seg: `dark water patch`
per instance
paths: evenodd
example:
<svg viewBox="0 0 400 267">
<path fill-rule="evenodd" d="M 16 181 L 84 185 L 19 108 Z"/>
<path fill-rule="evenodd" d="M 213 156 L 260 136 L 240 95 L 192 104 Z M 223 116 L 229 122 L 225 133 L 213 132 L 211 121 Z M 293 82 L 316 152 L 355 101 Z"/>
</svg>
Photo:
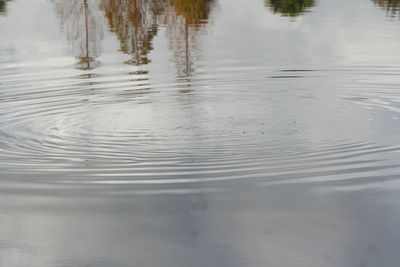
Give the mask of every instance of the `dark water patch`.
<svg viewBox="0 0 400 267">
<path fill-rule="evenodd" d="M 277 0 L 269 0 L 265 2 L 267 3 L 266 4 L 274 13 L 278 13 L 283 16 L 292 17 L 296 17 L 303 14 L 307 12 L 315 5 L 315 1 L 313 0 L 287 0 L 283 1 Z"/>
<path fill-rule="evenodd" d="M 311 70 L 301 69 L 284 69 L 279 71 L 284 72 L 311 72 L 316 70 L 313 70 L 309 69 Z"/>
<path fill-rule="evenodd" d="M 373 0 L 374 4 L 386 10 L 388 16 L 395 18 L 400 16 L 400 1 L 396 0 Z"/>
<path fill-rule="evenodd" d="M 7 5 L 9 1 L 10 3 L 10 0 L 0 0 L 0 15 L 5 15 L 7 11 Z"/>
<path fill-rule="evenodd" d="M 269 78 L 281 79 L 296 78 L 303 78 L 304 76 L 289 75 L 286 75 L 282 76 L 270 76 Z"/>
</svg>

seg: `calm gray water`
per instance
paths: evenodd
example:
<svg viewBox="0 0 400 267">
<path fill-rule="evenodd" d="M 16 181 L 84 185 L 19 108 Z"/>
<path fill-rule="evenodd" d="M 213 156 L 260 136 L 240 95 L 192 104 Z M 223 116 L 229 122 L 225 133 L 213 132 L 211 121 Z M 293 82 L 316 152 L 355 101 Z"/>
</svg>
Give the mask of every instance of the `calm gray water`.
<svg viewBox="0 0 400 267">
<path fill-rule="evenodd" d="M 399 267 L 400 260 L 400 0 L 13 0 L 0 0 L 0 266 L 9 267 L 285 267 Z"/>
</svg>

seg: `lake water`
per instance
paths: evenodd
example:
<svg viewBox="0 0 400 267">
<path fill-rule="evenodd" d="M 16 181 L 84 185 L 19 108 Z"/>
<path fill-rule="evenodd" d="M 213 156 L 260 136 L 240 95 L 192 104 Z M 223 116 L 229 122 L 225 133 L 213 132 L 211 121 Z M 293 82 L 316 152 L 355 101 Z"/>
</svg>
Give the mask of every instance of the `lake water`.
<svg viewBox="0 0 400 267">
<path fill-rule="evenodd" d="M 9 267 L 254 267 L 399 267 L 400 260 L 400 0 L 30 0 L 0 0 L 0 266 Z"/>
</svg>

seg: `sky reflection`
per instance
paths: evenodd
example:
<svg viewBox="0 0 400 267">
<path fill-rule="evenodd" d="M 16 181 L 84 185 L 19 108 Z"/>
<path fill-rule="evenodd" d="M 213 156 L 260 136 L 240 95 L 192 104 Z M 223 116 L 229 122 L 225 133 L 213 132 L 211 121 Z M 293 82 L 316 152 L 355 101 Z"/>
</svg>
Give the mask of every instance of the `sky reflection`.
<svg viewBox="0 0 400 267">
<path fill-rule="evenodd" d="M 400 101 L 399 88 L 400 56 L 398 52 L 400 20 L 388 18 L 384 11 L 395 2 L 363 0 L 276 1 L 272 0 L 39 0 L 31 1 L 15 0 L 7 4 L 7 16 L 0 17 L 0 228 L 0 267 L 68 267 L 85 266 L 108 267 L 193 267 L 288 266 L 311 267 L 374 266 L 397 267 L 400 261 L 399 210 L 400 136 Z"/>
</svg>

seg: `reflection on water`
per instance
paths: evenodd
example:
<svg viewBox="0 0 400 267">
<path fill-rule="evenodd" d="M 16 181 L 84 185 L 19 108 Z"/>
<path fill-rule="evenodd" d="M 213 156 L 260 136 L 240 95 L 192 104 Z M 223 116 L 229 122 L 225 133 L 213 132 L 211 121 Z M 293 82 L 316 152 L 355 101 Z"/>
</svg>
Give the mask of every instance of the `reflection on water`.
<svg viewBox="0 0 400 267">
<path fill-rule="evenodd" d="M 400 15 L 400 1 L 398 0 L 372 0 L 375 4 L 381 7 L 386 10 L 389 16 L 395 17 Z"/>
<path fill-rule="evenodd" d="M 285 266 L 308 267 L 376 266 L 397 267 L 400 260 L 400 193 L 400 97 L 399 90 L 400 56 L 398 52 L 400 20 L 390 19 L 370 0 L 267 1 L 209 0 L 15 0 L 0 22 L 0 267 L 70 267 L 85 266 L 108 267 L 196 267 Z M 385 9 L 394 2 L 375 1 Z M 311 12 L 298 19 L 286 19 Z"/>
<path fill-rule="evenodd" d="M 0 15 L 4 14 L 6 12 L 7 4 L 9 1 L 12 1 L 10 0 L 0 0 Z"/>
<path fill-rule="evenodd" d="M 127 63 L 138 66 L 150 63 L 149 57 L 149 53 L 153 48 L 152 43 L 159 30 L 160 25 L 165 25 L 171 49 L 174 53 L 174 57 L 176 61 L 178 76 L 189 76 L 194 70 L 194 62 L 198 53 L 198 35 L 208 21 L 209 15 L 213 5 L 213 1 L 209 0 L 184 1 L 178 0 L 173 1 L 157 0 L 141 0 L 127 1 L 103 0 L 101 6 L 108 20 L 109 26 L 112 32 L 115 32 L 121 44 L 121 51 L 133 56 Z"/>
<path fill-rule="evenodd" d="M 315 1 L 313 0 L 267 0 L 266 3 L 274 13 L 279 13 L 284 16 L 295 17 L 305 13 L 309 11 L 311 7 L 315 6 Z"/>
<path fill-rule="evenodd" d="M 199 39 L 201 32 L 205 30 L 204 26 L 208 22 L 210 13 L 215 4 L 213 0 L 173 0 L 170 4 L 165 15 L 165 23 L 167 26 L 167 33 L 171 49 L 174 51 L 174 57 L 177 67 L 177 73 L 178 77 L 190 77 L 195 69 L 195 61 L 199 56 Z"/>
<path fill-rule="evenodd" d="M 153 49 L 152 42 L 158 31 L 159 16 L 162 14 L 165 6 L 165 1 L 151 0 L 125 0 L 121 1 L 115 0 L 102 0 L 101 8 L 103 9 L 108 21 L 110 30 L 116 34 L 121 44 L 121 51 L 128 54 L 132 55 L 132 59 L 126 62 L 133 65 L 141 65 L 148 64 L 150 61 L 148 57 L 149 52 Z"/>
<path fill-rule="evenodd" d="M 98 67 L 101 63 L 95 59 L 101 54 L 101 41 L 103 37 L 103 23 L 101 14 L 98 7 L 100 2 L 96 0 L 72 0 L 68 1 L 58 0 L 53 0 L 55 5 L 56 11 L 59 16 L 63 33 L 65 34 L 69 44 L 71 54 L 77 58 L 76 68 L 83 70 L 89 70 Z"/>
<path fill-rule="evenodd" d="M 185 24 L 198 28 L 203 24 L 208 22 L 208 20 L 211 10 L 214 5 L 214 0 L 173 0 L 171 3 L 175 11 L 179 16 L 183 16 L 184 20 L 185 20 Z"/>
</svg>

